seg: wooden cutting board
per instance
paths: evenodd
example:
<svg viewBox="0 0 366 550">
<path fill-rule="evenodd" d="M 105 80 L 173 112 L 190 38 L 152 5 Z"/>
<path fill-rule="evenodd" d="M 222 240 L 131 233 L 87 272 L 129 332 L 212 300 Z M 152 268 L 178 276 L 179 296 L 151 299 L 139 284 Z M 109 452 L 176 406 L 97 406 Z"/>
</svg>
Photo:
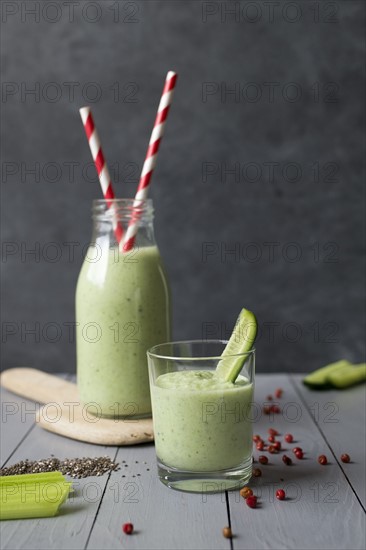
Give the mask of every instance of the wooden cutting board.
<svg viewBox="0 0 366 550">
<path fill-rule="evenodd" d="M 95 416 L 91 413 L 92 409 L 86 408 L 80 403 L 76 384 L 32 368 L 12 368 L 2 372 L 0 379 L 1 385 L 8 390 L 43 405 L 39 410 L 36 421 L 39 426 L 49 431 L 71 438 L 95 444 L 123 446 L 154 441 L 152 418 L 138 420 L 120 419 L 108 419 Z"/>
</svg>

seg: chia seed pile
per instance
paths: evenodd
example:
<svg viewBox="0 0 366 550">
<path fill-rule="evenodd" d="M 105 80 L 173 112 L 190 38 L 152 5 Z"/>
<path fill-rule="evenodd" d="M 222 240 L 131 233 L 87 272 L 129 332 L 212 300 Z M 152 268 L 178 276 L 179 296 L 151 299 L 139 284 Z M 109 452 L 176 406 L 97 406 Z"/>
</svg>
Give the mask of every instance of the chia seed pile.
<svg viewBox="0 0 366 550">
<path fill-rule="evenodd" d="M 28 459 L 19 462 L 11 466 L 0 469 L 0 476 L 5 476 L 46 472 L 59 471 L 64 475 L 68 475 L 74 478 L 83 478 L 91 476 L 99 476 L 114 471 L 119 470 L 119 464 L 114 462 L 110 457 L 105 456 L 94 458 L 86 457 L 61 460 L 53 457 L 36 461 L 29 461 Z"/>
</svg>

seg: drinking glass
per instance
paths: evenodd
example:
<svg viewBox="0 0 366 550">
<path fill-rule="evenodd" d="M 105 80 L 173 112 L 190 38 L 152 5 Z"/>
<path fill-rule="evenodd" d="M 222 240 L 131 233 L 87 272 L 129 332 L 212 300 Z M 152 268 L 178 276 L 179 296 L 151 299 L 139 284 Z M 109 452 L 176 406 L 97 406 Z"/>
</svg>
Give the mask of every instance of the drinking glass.
<svg viewBox="0 0 366 550">
<path fill-rule="evenodd" d="M 250 479 L 252 472 L 252 407 L 254 384 L 255 350 L 231 356 L 225 354 L 225 362 L 242 358 L 243 364 L 240 374 L 235 383 L 222 381 L 217 376 L 215 371 L 227 342 L 220 340 L 195 340 L 191 341 L 170 342 L 157 345 L 147 350 L 158 472 L 160 480 L 170 488 L 193 492 L 218 492 L 243 486 Z"/>
</svg>

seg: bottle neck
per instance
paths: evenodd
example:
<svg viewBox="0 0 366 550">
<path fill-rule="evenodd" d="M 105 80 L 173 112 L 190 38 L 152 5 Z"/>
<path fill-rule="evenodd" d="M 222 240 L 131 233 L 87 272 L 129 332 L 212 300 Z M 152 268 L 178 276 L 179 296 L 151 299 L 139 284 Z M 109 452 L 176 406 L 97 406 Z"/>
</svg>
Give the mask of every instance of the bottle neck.
<svg viewBox="0 0 366 550">
<path fill-rule="evenodd" d="M 134 240 L 134 246 L 138 248 L 155 245 L 154 226 L 153 227 L 154 213 L 151 199 L 147 199 L 139 203 L 132 199 L 114 199 L 109 201 L 103 200 L 97 200 L 93 201 L 92 217 L 93 217 L 93 234 L 92 241 L 104 247 L 121 247 L 121 241 L 127 233 L 128 228 L 132 226 L 136 227 L 136 232 Z"/>
</svg>

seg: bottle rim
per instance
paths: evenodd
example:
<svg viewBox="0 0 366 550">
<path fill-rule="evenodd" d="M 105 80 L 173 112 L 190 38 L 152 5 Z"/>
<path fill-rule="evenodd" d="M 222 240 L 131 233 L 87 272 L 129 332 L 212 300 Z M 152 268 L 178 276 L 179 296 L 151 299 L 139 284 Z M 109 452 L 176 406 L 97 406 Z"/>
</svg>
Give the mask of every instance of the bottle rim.
<svg viewBox="0 0 366 550">
<path fill-rule="evenodd" d="M 138 201 L 132 198 L 116 198 L 114 199 L 94 199 L 92 205 L 92 217 L 100 221 L 127 220 L 137 216 L 138 220 L 142 222 L 152 221 L 154 213 L 153 202 L 151 198 L 146 199 L 142 199 Z"/>
</svg>

